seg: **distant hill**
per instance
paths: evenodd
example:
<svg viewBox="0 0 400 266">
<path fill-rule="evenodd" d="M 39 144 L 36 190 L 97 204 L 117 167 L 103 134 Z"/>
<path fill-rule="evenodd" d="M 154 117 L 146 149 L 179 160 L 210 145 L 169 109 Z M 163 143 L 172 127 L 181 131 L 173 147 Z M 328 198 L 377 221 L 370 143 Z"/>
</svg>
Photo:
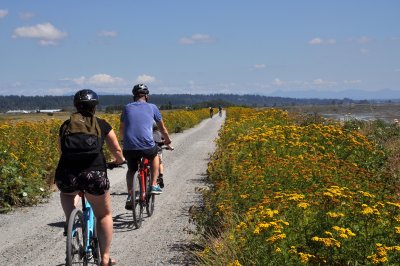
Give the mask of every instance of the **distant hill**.
<svg viewBox="0 0 400 266">
<path fill-rule="evenodd" d="M 353 103 L 357 101 L 346 98 L 340 99 L 317 99 L 316 95 L 311 95 L 307 98 L 280 97 L 272 96 L 248 95 L 224 94 L 201 95 L 199 94 L 155 94 L 150 96 L 150 101 L 163 109 L 179 108 L 186 107 L 216 105 L 238 105 L 258 107 L 265 107 L 303 105 L 315 104 L 316 105 Z M 73 109 L 73 96 L 0 96 L 0 112 L 5 112 L 9 110 L 28 110 L 51 109 Z M 110 106 L 122 106 L 130 102 L 133 98 L 129 95 L 100 95 L 100 110 Z"/>
</svg>

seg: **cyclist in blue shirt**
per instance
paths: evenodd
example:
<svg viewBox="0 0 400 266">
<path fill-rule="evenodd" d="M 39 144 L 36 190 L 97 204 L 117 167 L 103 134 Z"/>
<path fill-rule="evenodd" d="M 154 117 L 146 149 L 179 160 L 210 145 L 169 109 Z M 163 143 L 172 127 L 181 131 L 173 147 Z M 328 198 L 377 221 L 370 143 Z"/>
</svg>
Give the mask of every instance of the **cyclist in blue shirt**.
<svg viewBox="0 0 400 266">
<path fill-rule="evenodd" d="M 168 132 L 163 122 L 161 113 L 155 104 L 148 103 L 149 93 L 148 87 L 143 84 L 138 84 L 133 87 L 132 93 L 133 95 L 133 101 L 125 106 L 121 114 L 120 121 L 120 130 L 121 138 L 123 141 L 123 153 L 128 163 L 128 170 L 126 175 L 126 179 L 128 191 L 131 189 L 133 177 L 138 168 L 138 161 L 141 157 L 145 157 L 151 161 L 151 171 L 152 179 L 151 194 L 159 194 L 163 193 L 159 185 L 157 185 L 157 178 L 159 174 L 159 169 L 158 148 L 153 138 L 153 122 L 155 121 L 164 139 L 164 144 L 170 144 L 171 142 Z M 128 198 L 125 208 L 129 209 L 131 205 Z"/>
</svg>

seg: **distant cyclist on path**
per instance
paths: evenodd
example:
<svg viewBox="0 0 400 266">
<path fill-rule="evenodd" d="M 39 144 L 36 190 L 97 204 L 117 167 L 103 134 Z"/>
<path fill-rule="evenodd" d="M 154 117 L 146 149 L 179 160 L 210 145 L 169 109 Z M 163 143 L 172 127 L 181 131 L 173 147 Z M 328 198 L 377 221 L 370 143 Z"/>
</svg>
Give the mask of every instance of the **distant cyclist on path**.
<svg viewBox="0 0 400 266">
<path fill-rule="evenodd" d="M 142 156 L 151 161 L 151 174 L 152 178 L 151 191 L 152 194 L 160 194 L 163 192 L 157 182 L 157 178 L 159 174 L 159 167 L 158 148 L 153 138 L 153 122 L 155 121 L 164 139 L 164 143 L 167 145 L 171 143 L 171 140 L 167 130 L 163 122 L 161 114 L 156 105 L 148 103 L 149 95 L 149 91 L 147 86 L 143 84 L 137 84 L 132 88 L 133 101 L 125 106 L 121 114 L 120 121 L 120 130 L 121 138 L 123 141 L 123 153 L 128 163 L 128 170 L 126 175 L 126 179 L 128 192 L 132 187 L 132 181 L 135 173 L 138 169 L 138 162 Z M 131 208 L 130 198 L 128 197 L 125 207 L 127 209 Z"/>
<path fill-rule="evenodd" d="M 214 110 L 210 105 L 209 110 L 210 114 L 210 118 L 212 118 L 214 113 Z"/>
</svg>

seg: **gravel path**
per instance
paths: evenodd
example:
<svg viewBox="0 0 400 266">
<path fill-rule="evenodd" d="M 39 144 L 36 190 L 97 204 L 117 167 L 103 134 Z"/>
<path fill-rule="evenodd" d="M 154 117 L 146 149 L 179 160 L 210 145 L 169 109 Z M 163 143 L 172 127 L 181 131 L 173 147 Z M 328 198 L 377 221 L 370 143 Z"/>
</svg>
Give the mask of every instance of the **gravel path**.
<svg viewBox="0 0 400 266">
<path fill-rule="evenodd" d="M 204 178 L 209 158 L 215 147 L 214 141 L 223 122 L 225 117 L 214 116 L 213 119 L 207 119 L 195 127 L 182 133 L 172 135 L 174 151 L 164 151 L 165 171 L 165 184 L 164 193 L 156 197 L 156 209 L 152 217 L 146 218 L 146 214 L 141 229 L 133 229 L 131 223 L 131 212 L 125 210 L 124 205 L 126 197 L 125 173 L 126 169 L 118 168 L 108 172 L 111 183 L 114 229 L 111 256 L 118 260 L 118 265 L 189 265 L 193 264 L 187 252 L 190 248 L 190 241 L 192 236 L 189 232 L 194 229 L 189 220 L 188 209 L 200 200 L 200 196 L 196 191 L 196 187 L 205 187 Z M 47 203 L 28 208 L 23 208 L 8 214 L 0 214 L 0 264 L 7 265 L 65 265 L 65 238 L 62 234 L 64 217 L 59 201 L 59 193 L 54 193 Z"/>
</svg>

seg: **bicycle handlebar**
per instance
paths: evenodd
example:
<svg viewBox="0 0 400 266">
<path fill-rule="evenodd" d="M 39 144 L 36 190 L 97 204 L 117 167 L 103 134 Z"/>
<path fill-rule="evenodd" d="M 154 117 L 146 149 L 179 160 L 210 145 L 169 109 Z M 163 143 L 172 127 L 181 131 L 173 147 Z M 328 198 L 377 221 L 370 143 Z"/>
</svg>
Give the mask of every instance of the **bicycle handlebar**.
<svg viewBox="0 0 400 266">
<path fill-rule="evenodd" d="M 127 163 L 126 159 L 124 162 L 119 164 L 112 162 L 106 163 L 106 168 L 110 170 L 115 169 L 113 168 L 123 167 L 121 166 Z"/>
</svg>

